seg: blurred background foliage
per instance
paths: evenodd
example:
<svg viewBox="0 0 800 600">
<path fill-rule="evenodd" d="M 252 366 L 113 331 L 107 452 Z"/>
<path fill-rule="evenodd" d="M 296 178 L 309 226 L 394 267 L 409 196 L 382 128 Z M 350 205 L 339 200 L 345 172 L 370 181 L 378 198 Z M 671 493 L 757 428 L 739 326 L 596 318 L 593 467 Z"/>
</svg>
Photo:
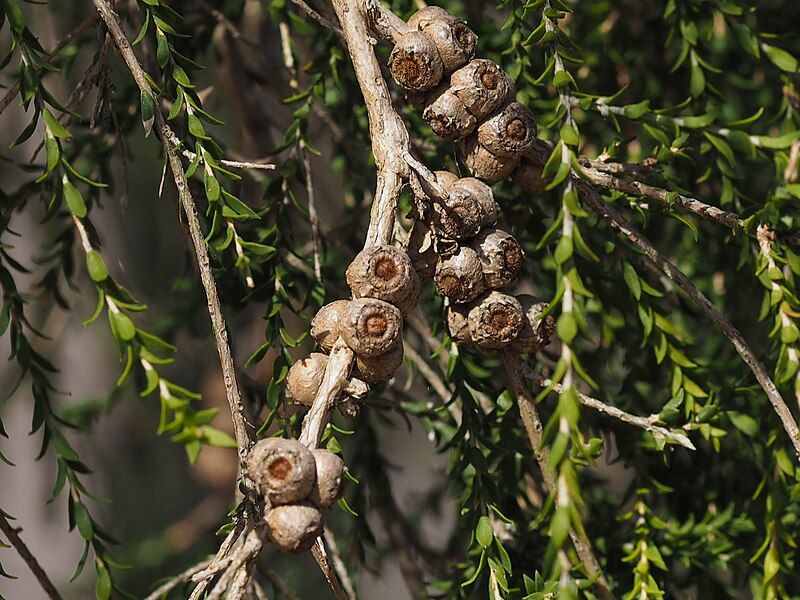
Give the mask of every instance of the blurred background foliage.
<svg viewBox="0 0 800 600">
<path fill-rule="evenodd" d="M 302 414 L 284 402 L 280 384 L 290 363 L 310 351 L 307 323 L 322 303 L 343 296 L 344 270 L 362 244 L 375 183 L 366 112 L 341 39 L 282 0 L 120 0 L 115 5 L 143 66 L 162 95 L 140 96 L 88 1 L 44 4 L 2 0 L 0 238 L 1 329 L 11 361 L 2 367 L 0 422 L 0 464 L 0 508 L 15 516 L 65 597 L 145 595 L 158 579 L 181 571 L 216 550 L 214 533 L 234 505 L 235 461 L 219 369 L 183 220 L 151 131 L 153 110 L 162 110 L 179 136 L 203 221 L 247 399 L 265 434 L 297 435 Z M 519 290 L 557 299 L 570 271 L 575 315 L 560 321 L 558 339 L 528 363 L 539 374 L 551 377 L 569 346 L 577 389 L 618 407 L 686 431 L 698 450 L 690 451 L 554 394 L 540 400 L 547 441 L 556 448 L 558 419 L 569 418 L 572 432 L 553 464 L 570 478 L 570 515 L 580 514 L 617 598 L 800 597 L 797 539 L 800 531 L 800 469 L 779 422 L 752 374 L 717 328 L 616 232 L 569 201 L 568 185 L 532 197 L 506 184 L 494 187 L 504 216 L 527 252 Z M 800 3 L 789 1 L 622 0 L 440 2 L 479 34 L 479 55 L 499 62 L 517 82 L 517 98 L 534 109 L 543 137 L 578 155 L 647 165 L 647 181 L 742 215 L 747 233 L 702 221 L 672 205 L 607 191 L 603 192 L 713 301 L 750 342 L 798 416 L 798 249 L 786 240 L 798 233 Z M 552 552 L 562 549 L 575 561 L 532 454 L 496 357 L 452 344 L 443 325 L 441 300 L 427 284 L 405 340 L 453 391 L 446 407 L 413 364 L 370 397 L 356 422 L 337 418 L 327 437 L 328 448 L 341 452 L 353 478 L 345 500 L 329 519 L 361 597 L 543 597 L 559 588 Z M 321 575 L 307 556 L 292 558 L 268 551 L 258 576 L 271 595 L 277 576 L 301 599 L 327 595 Z M 437 141 L 398 90 L 394 92 L 417 152 L 430 169 L 460 169 L 454 146 Z M 0 593 L 7 598 L 38 597 L 33 582 L 0 579 Z M 308 192 L 315 198 L 321 278 L 316 275 Z M 276 163 L 276 171 L 233 168 L 222 160 L 265 160 Z M 29 577 L 10 550 L 3 549 L 1 573 Z M 576 565 L 571 574 L 573 593 L 592 597 L 593 588 Z M 575 240 L 561 253 L 565 210 L 575 222 Z M 777 233 L 765 251 L 752 236 L 760 223 Z M 391 8 L 406 19 L 418 6 L 412 1 L 394 1 Z M 313 8 L 334 21 L 330 6 L 319 0 Z M 18 485 L 22 478 L 40 481 L 33 489 Z M 84 573 L 67 586 L 76 563 Z M 383 64 L 390 49 L 377 46 Z M 404 195 L 402 215 L 413 205 Z"/>
</svg>

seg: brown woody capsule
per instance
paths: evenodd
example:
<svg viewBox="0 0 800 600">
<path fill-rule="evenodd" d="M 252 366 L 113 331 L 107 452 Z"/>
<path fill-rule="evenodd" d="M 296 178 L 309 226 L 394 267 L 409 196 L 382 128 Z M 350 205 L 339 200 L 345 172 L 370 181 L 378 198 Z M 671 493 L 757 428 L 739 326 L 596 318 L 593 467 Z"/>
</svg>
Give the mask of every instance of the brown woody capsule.
<svg viewBox="0 0 800 600">
<path fill-rule="evenodd" d="M 368 297 L 383 300 L 396 306 L 404 315 L 409 313 L 418 301 L 420 284 L 419 279 L 407 254 L 394 246 L 372 246 L 364 249 L 355 258 L 346 271 L 346 279 L 354 295 L 358 298 Z"/>
<path fill-rule="evenodd" d="M 477 124 L 477 120 L 466 108 L 459 98 L 450 89 L 446 89 L 431 100 L 423 110 L 422 117 L 436 135 L 441 138 L 451 140 L 461 139 L 473 131 Z"/>
<path fill-rule="evenodd" d="M 344 463 L 340 457 L 325 449 L 318 449 L 311 450 L 316 463 L 316 481 L 310 497 L 311 502 L 320 509 L 326 509 L 335 503 L 342 494 L 344 481 Z"/>
<path fill-rule="evenodd" d="M 432 229 L 451 239 L 458 240 L 469 238 L 477 234 L 482 225 L 484 215 L 481 205 L 470 193 L 453 192 L 457 184 L 454 184 L 448 192 L 447 198 L 441 199 L 437 198 L 433 204 L 431 217 Z"/>
<path fill-rule="evenodd" d="M 523 310 L 519 301 L 512 296 L 496 291 L 492 291 L 483 295 L 472 303 L 467 314 L 467 321 L 472 341 L 480 347 L 487 349 L 497 349 L 508 345 L 519 333 L 523 325 Z"/>
<path fill-rule="evenodd" d="M 441 19 L 452 18 L 452 15 L 443 8 L 438 6 L 431 5 L 423 8 L 414 13 L 408 20 L 407 23 L 412 29 L 423 30 L 432 20 Z"/>
<path fill-rule="evenodd" d="M 391 379 L 402 365 L 404 356 L 403 345 L 399 341 L 395 346 L 388 351 L 377 356 L 370 357 L 357 355 L 356 360 L 356 368 L 359 375 L 364 381 L 370 384 L 375 384 L 387 381 Z"/>
<path fill-rule="evenodd" d="M 470 113 L 480 121 L 501 107 L 513 97 L 515 92 L 513 83 L 505 72 L 497 65 L 490 60 L 482 59 L 475 59 L 453 73 L 450 80 L 450 89 L 461 101 Z"/>
<path fill-rule="evenodd" d="M 513 157 L 521 154 L 528 150 L 536 139 L 537 127 L 532 113 L 526 106 L 518 102 L 513 102 L 505 106 L 502 110 L 485 121 L 478 127 L 477 136 L 479 143 L 495 155 L 503 157 Z"/>
<path fill-rule="evenodd" d="M 382 300 L 370 298 L 362 298 L 351 301 L 344 312 L 341 330 L 341 336 L 345 342 L 357 355 L 370 357 L 382 354 L 391 349 L 400 340 L 402 327 L 402 315 L 396 307 Z"/>
<path fill-rule="evenodd" d="M 287 400 L 308 406 L 312 405 L 323 378 L 328 359 L 327 355 L 320 353 L 312 353 L 306 358 L 296 361 L 290 368 L 286 377 L 285 390 Z"/>
<path fill-rule="evenodd" d="M 485 226 L 491 225 L 495 223 L 499 214 L 500 208 L 494 198 L 493 193 L 490 187 L 476 178 L 470 177 L 466 177 L 460 179 L 448 189 L 451 196 L 468 196 L 474 199 L 480 206 L 482 215 L 481 224 Z"/>
<path fill-rule="evenodd" d="M 322 306 L 312 320 L 311 325 L 311 334 L 324 353 L 330 352 L 339 336 L 339 325 L 341 318 L 342 311 L 348 306 L 348 300 L 338 300 Z"/>
<path fill-rule="evenodd" d="M 456 183 L 460 179 L 457 175 L 448 171 L 436 171 L 433 173 L 437 181 L 445 190 L 449 190 L 452 185 Z"/>
<path fill-rule="evenodd" d="M 464 342 L 471 342 L 472 340 L 467 320 L 466 307 L 462 305 L 452 305 L 447 308 L 447 322 L 450 335 L 453 339 Z"/>
<path fill-rule="evenodd" d="M 474 56 L 477 40 L 477 36 L 472 32 L 464 21 L 460 20 L 438 7 L 426 7 L 414 14 L 408 21 L 408 25 L 423 32 L 433 40 L 441 56 L 445 72 L 450 72 L 464 65 Z"/>
<path fill-rule="evenodd" d="M 523 256 L 522 250 L 518 242 L 511 234 L 499 229 L 488 228 L 481 231 L 478 237 L 470 244 L 476 251 L 481 262 L 484 276 L 487 287 L 495 289 L 504 287 L 515 280 L 519 274 L 521 268 Z"/>
<path fill-rule="evenodd" d="M 464 156 L 464 162 L 472 174 L 476 177 L 491 182 L 497 182 L 509 176 L 519 163 L 521 157 L 501 157 L 494 154 L 478 142 L 476 134 L 472 134 L 465 140 L 463 148 Z"/>
<path fill-rule="evenodd" d="M 323 521 L 321 511 L 313 506 L 306 504 L 294 504 L 274 507 L 265 514 L 265 521 L 268 538 L 279 550 L 286 553 L 297 554 L 309 550 L 313 545 L 315 541 L 323 532 Z"/>
<path fill-rule="evenodd" d="M 532 354 L 548 344 L 555 329 L 555 321 L 551 314 L 542 319 L 541 314 L 548 306 L 547 302 L 528 294 L 524 294 L 517 297 L 523 309 L 524 317 L 523 323 L 520 333 L 510 344 L 511 349 L 521 354 Z"/>
<path fill-rule="evenodd" d="M 515 184 L 521 188 L 525 192 L 537 194 L 545 192 L 549 181 L 542 177 L 542 167 L 523 157 L 520 162 L 518 168 L 512 173 L 512 178 Z"/>
<path fill-rule="evenodd" d="M 428 280 L 432 279 L 434 275 L 438 257 L 434 248 L 432 236 L 430 229 L 420 221 L 416 221 L 413 227 L 409 238 L 407 252 L 414 268 L 420 278 Z"/>
<path fill-rule="evenodd" d="M 254 482 L 259 493 L 275 505 L 286 504 L 300 501 L 309 495 L 313 487 L 316 475 L 316 470 L 314 458 L 309 449 L 297 440 L 277 438 L 266 438 L 257 442 L 250 451 L 246 464 L 247 472 Z"/>
<path fill-rule="evenodd" d="M 389 66 L 393 77 L 399 85 L 409 90 L 420 91 L 430 90 L 437 86 L 443 77 L 443 63 L 435 44 L 431 38 L 419 31 L 412 31 L 402 36 L 395 46 L 390 55 Z"/>
<path fill-rule="evenodd" d="M 473 249 L 462 245 L 455 254 L 438 262 L 434 279 L 437 289 L 455 303 L 466 303 L 478 296 L 485 288 L 485 283 L 479 258 Z"/>
</svg>

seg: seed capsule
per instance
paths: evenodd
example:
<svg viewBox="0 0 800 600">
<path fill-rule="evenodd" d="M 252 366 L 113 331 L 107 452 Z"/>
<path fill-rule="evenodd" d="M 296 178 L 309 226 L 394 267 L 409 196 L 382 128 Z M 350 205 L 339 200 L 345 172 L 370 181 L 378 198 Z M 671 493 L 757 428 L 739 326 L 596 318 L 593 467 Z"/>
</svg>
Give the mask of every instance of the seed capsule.
<svg viewBox="0 0 800 600">
<path fill-rule="evenodd" d="M 348 304 L 348 300 L 338 300 L 322 306 L 312 320 L 311 325 L 311 334 L 324 353 L 330 352 L 340 335 L 339 330 L 339 324 L 341 320 L 341 314 Z"/>
<path fill-rule="evenodd" d="M 340 457 L 325 449 L 318 449 L 311 450 L 316 463 L 316 481 L 310 497 L 311 502 L 320 509 L 326 509 L 333 505 L 342 495 L 344 484 L 344 463 Z"/>
<path fill-rule="evenodd" d="M 408 25 L 423 32 L 433 40 L 441 56 L 445 72 L 450 72 L 466 64 L 474 55 L 478 38 L 469 28 L 465 22 L 454 17 L 439 7 L 426 7 L 414 14 L 408 21 Z"/>
<path fill-rule="evenodd" d="M 519 301 L 512 296 L 496 291 L 491 291 L 483 295 L 472 303 L 467 314 L 467 323 L 472 341 L 480 347 L 487 349 L 497 349 L 507 345 L 518 335 L 523 325 L 523 310 Z"/>
<path fill-rule="evenodd" d="M 400 340 L 402 327 L 402 316 L 399 310 L 390 304 L 379 299 L 367 298 L 352 300 L 343 314 L 343 319 L 341 329 L 341 336 L 345 342 L 357 355 L 371 357 L 387 352 Z"/>
<path fill-rule="evenodd" d="M 495 289 L 504 287 L 514 281 L 519 274 L 521 268 L 523 256 L 522 250 L 516 239 L 510 234 L 500 229 L 488 228 L 482 231 L 477 238 L 472 241 L 471 246 L 475 249 L 480 260 L 487 287 Z"/>
<path fill-rule="evenodd" d="M 420 285 L 419 279 L 407 254 L 395 246 L 370 246 L 359 253 L 347 269 L 346 278 L 349 286 L 357 298 L 369 297 L 386 301 L 397 307 L 404 315 L 409 313 L 418 301 Z"/>
<path fill-rule="evenodd" d="M 441 57 L 433 40 L 420 31 L 412 31 L 402 36 L 393 49 L 390 56 L 389 67 L 395 81 L 401 86 L 409 90 L 420 91 L 430 90 L 437 86 L 442 78 L 444 69 Z"/>
<path fill-rule="evenodd" d="M 542 167 L 523 157 L 520 162 L 519 165 L 512 175 L 513 182 L 524 191 L 530 193 L 537 194 L 545 192 L 549 181 L 542 177 Z"/>
<path fill-rule="evenodd" d="M 422 117 L 436 135 L 441 138 L 451 140 L 457 140 L 464 137 L 474 130 L 477 124 L 477 120 L 466 108 L 459 98 L 450 89 L 445 89 L 434 96 L 423 110 Z"/>
<path fill-rule="evenodd" d="M 478 296 L 485 288 L 485 282 L 479 258 L 474 250 L 466 246 L 461 246 L 456 253 L 448 258 L 439 261 L 437 265 L 434 282 L 439 291 L 455 303 L 463 303 L 468 302 Z"/>
<path fill-rule="evenodd" d="M 520 333 L 510 344 L 511 349 L 521 354 L 532 354 L 548 344 L 555 329 L 555 321 L 551 314 L 542 319 L 540 314 L 549 306 L 546 302 L 531 295 L 524 294 L 517 297 L 523 309 L 524 317 L 523 323 Z"/>
<path fill-rule="evenodd" d="M 279 438 L 266 438 L 257 442 L 249 452 L 246 463 L 246 469 L 260 494 L 266 498 L 274 505 L 286 504 L 300 501 L 310 494 L 314 484 L 316 473 L 314 457 L 306 446 L 296 440 Z"/>
<path fill-rule="evenodd" d="M 439 233 L 451 239 L 458 240 L 469 238 L 477 234 L 482 225 L 484 215 L 480 204 L 471 194 L 457 191 L 454 193 L 455 184 L 448 192 L 447 198 L 435 200 L 432 206 L 431 220 L 433 229 Z"/>
<path fill-rule="evenodd" d="M 286 377 L 285 390 L 287 400 L 308 406 L 312 405 L 323 378 L 328 359 L 327 355 L 320 353 L 312 353 L 306 358 L 296 361 L 290 368 Z"/>
<path fill-rule="evenodd" d="M 509 176 L 519 164 L 520 157 L 502 157 L 494 154 L 478 142 L 476 134 L 471 134 L 463 143 L 464 162 L 472 174 L 476 177 L 491 182 L 497 182 Z"/>
<path fill-rule="evenodd" d="M 445 190 L 449 190 L 452 185 L 456 183 L 460 179 L 457 175 L 448 171 L 436 171 L 433 173 L 437 181 Z"/>
<path fill-rule="evenodd" d="M 513 82 L 501 68 L 490 60 L 482 59 L 474 59 L 465 66 L 452 73 L 450 81 L 450 89 L 461 101 L 470 113 L 480 121 L 498 109 L 511 99 L 515 93 Z"/>
<path fill-rule="evenodd" d="M 279 550 L 286 553 L 297 554 L 309 550 L 313 545 L 315 541 L 323 532 L 323 521 L 321 512 L 315 507 L 305 504 L 296 504 L 275 507 L 266 512 L 265 521 L 268 538 Z"/>
<path fill-rule="evenodd" d="M 481 224 L 485 226 L 494 224 L 497 220 L 500 208 L 494 198 L 493 193 L 490 187 L 476 178 L 470 177 L 466 177 L 460 179 L 455 183 L 450 186 L 448 190 L 451 196 L 467 196 L 473 198 L 479 205 L 482 213 Z"/>
<path fill-rule="evenodd" d="M 497 156 L 504 157 L 515 157 L 527 151 L 536 139 L 537 127 L 532 113 L 526 106 L 518 102 L 512 102 L 480 125 L 477 132 L 477 138 L 480 144 Z"/>
<path fill-rule="evenodd" d="M 366 382 L 370 384 L 375 384 L 388 381 L 394 376 L 403 363 L 404 355 L 402 342 L 398 342 L 395 346 L 388 351 L 379 355 L 370 357 L 357 355 L 356 360 L 356 369 L 359 376 Z"/>
</svg>

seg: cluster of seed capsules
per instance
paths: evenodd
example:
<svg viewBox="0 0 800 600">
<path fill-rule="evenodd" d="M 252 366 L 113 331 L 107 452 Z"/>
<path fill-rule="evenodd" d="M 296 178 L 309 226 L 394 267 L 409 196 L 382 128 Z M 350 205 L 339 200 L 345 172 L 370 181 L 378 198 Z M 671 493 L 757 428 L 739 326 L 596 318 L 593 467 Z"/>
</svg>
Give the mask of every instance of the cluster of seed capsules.
<svg viewBox="0 0 800 600">
<path fill-rule="evenodd" d="M 311 450 L 295 439 L 265 438 L 256 443 L 248 454 L 244 469 L 267 504 L 264 521 L 268 538 L 281 551 L 294 554 L 309 550 L 316 540 L 323 532 L 323 520 L 322 511 L 331 507 L 342 494 L 344 479 L 344 463 L 336 454 L 321 448 Z"/>
<path fill-rule="evenodd" d="M 420 282 L 407 254 L 394 246 L 374 246 L 364 249 L 347 269 L 347 280 L 353 295 L 353 300 L 337 300 L 322 307 L 312 321 L 311 333 L 322 352 L 315 352 L 293 364 L 286 377 L 285 388 L 287 400 L 311 407 L 320 388 L 330 352 L 339 338 L 353 350 L 355 357 L 354 374 L 343 391 L 344 400 L 337 405 L 344 412 L 355 407 L 351 401 L 363 398 L 369 390 L 369 385 L 390 380 L 403 363 L 402 329 L 403 317 L 418 303 Z M 323 448 L 310 450 L 296 439 L 268 438 L 258 442 L 248 456 L 245 469 L 260 494 L 270 504 L 265 516 L 266 534 L 276 547 L 287 553 L 298 553 L 308 550 L 323 530 L 322 510 L 330 507 L 342 494 L 344 465 L 339 457 Z"/>
<path fill-rule="evenodd" d="M 527 191 L 542 191 L 545 185 L 539 167 L 524 156 L 536 139 L 537 129 L 533 115 L 525 105 L 515 101 L 515 85 L 500 66 L 490 60 L 474 58 L 477 37 L 466 24 L 439 7 L 429 6 L 418 11 L 407 21 L 408 30 L 397 41 L 391 54 L 389 65 L 393 78 L 407 92 L 406 99 L 422 111 L 422 118 L 440 138 L 459 142 L 465 165 L 475 177 L 494 183 L 510 176 Z"/>
<path fill-rule="evenodd" d="M 439 7 L 429 6 L 415 13 L 408 21 L 409 30 L 400 37 L 391 54 L 389 66 L 395 81 L 408 91 L 408 98 L 415 105 L 423 108 L 422 117 L 440 138 L 461 140 L 465 163 L 474 177 L 461 178 L 443 170 L 434 174 L 446 197 L 434 197 L 424 216 L 429 229 L 416 228 L 409 244 L 413 262 L 423 276 L 432 277 L 438 290 L 450 300 L 447 317 L 451 337 L 492 350 L 508 346 L 518 353 L 533 353 L 548 342 L 554 327 L 552 317 L 540 318 L 547 304 L 531 295 L 514 296 L 501 291 L 516 282 L 524 255 L 518 241 L 497 222 L 499 210 L 491 189 L 484 181 L 494 182 L 511 175 L 526 179 L 526 190 L 540 181 L 538 169 L 523 156 L 536 139 L 536 123 L 528 108 L 514 100 L 514 84 L 505 72 L 491 60 L 473 59 L 477 38 L 465 23 Z"/>
<path fill-rule="evenodd" d="M 461 141 L 465 164 L 474 176 L 461 178 L 444 170 L 433 173 L 444 194 L 423 208 L 423 223 L 416 224 L 408 241 L 408 253 L 389 245 L 366 247 L 347 268 L 346 277 L 353 299 L 332 301 L 321 308 L 311 322 L 311 333 L 321 351 L 293 363 L 285 380 L 286 400 L 311 407 L 320 389 L 331 350 L 340 338 L 355 354 L 354 372 L 337 407 L 346 414 L 351 413 L 372 385 L 390 380 L 403 363 L 402 320 L 419 301 L 420 277 L 432 279 L 437 289 L 448 298 L 447 320 L 451 338 L 491 350 L 507 347 L 518 353 L 532 353 L 547 344 L 555 326 L 552 317 L 541 318 L 548 304 L 528 294 L 515 296 L 501 291 L 514 284 L 521 270 L 523 252 L 517 240 L 498 223 L 499 207 L 488 184 L 512 175 L 529 192 L 543 187 L 539 168 L 523 156 L 536 138 L 536 124 L 528 108 L 514 100 L 514 84 L 503 70 L 491 61 L 473 58 L 477 38 L 467 25 L 437 6 L 419 10 L 408 22 L 409 31 L 400 38 L 391 55 L 390 68 L 396 82 L 407 90 L 409 102 L 423 109 L 423 118 L 440 138 Z M 323 530 L 322 510 L 329 508 L 342 494 L 344 465 L 339 457 L 324 449 L 310 450 L 297 440 L 270 438 L 258 442 L 249 455 L 244 469 L 270 506 L 264 517 L 269 539 L 283 552 L 298 553 L 309 549 Z"/>
</svg>

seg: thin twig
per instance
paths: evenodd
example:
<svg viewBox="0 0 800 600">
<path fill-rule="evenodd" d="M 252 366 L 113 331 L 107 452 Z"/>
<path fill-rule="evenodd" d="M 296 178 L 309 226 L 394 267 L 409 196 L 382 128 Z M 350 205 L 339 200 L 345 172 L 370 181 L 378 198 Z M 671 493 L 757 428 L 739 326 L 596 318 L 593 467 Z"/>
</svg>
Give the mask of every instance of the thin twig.
<svg viewBox="0 0 800 600">
<path fill-rule="evenodd" d="M 679 194 L 673 199 L 669 199 L 670 191 L 650 185 L 637 180 L 624 180 L 597 168 L 587 161 L 583 161 L 582 172 L 591 183 L 610 189 L 618 190 L 630 195 L 648 198 L 670 206 L 675 206 L 691 212 L 705 220 L 720 224 L 736 232 L 746 232 L 744 220 L 735 213 L 723 210 L 700 201 L 694 198 Z"/>
<path fill-rule="evenodd" d="M 330 559 L 324 546 L 322 537 L 315 539 L 315 543 L 312 547 L 311 551 L 323 574 L 330 586 L 337 600 L 353 600 L 344 589 L 336 573 L 332 567 Z"/>
<path fill-rule="evenodd" d="M 95 22 L 99 16 L 95 13 L 85 19 L 69 32 L 60 40 L 56 44 L 48 53 L 44 58 L 45 62 L 49 62 L 65 47 L 76 37 Z M 0 101 L 0 115 L 8 107 L 19 92 L 20 83 L 18 81 L 12 85 Z"/>
<path fill-rule="evenodd" d="M 260 170 L 274 170 L 277 166 L 272 163 L 261 162 L 245 160 L 232 160 L 222 159 L 217 161 L 222 165 L 230 168 Z M 180 149 L 181 154 L 190 161 L 194 161 L 197 157 L 196 153 L 184 147 L 182 142 L 169 127 L 167 132 L 162 132 L 166 134 L 169 141 L 176 149 Z"/>
<path fill-rule="evenodd" d="M 691 450 L 697 450 L 689 438 L 683 433 L 660 426 L 656 424 L 659 420 L 658 415 L 654 414 L 647 417 L 637 416 L 578 392 L 578 399 L 580 403 L 631 425 L 645 429 L 656 437 L 663 437 Z M 563 391 L 563 387 L 547 378 L 535 376 L 529 366 L 521 362 L 521 368 L 524 376 L 537 386 L 544 388 L 550 388 L 559 394 Z"/>
<path fill-rule="evenodd" d="M 767 396 L 791 441 L 796 453 L 800 457 L 800 429 L 777 388 L 758 358 L 741 334 L 708 298 L 698 290 L 690 278 L 654 247 L 652 243 L 628 222 L 617 209 L 604 201 L 597 191 L 585 182 L 576 180 L 576 188 L 594 213 L 603 220 L 607 221 L 637 247 L 685 293 L 720 330 L 730 341 L 742 359 L 753 373 Z"/>
<path fill-rule="evenodd" d="M 506 350 L 502 352 L 502 358 L 505 369 L 508 386 L 516 398 L 522 421 L 536 460 L 539 465 L 545 487 L 551 493 L 556 487 L 555 475 L 548 465 L 549 451 L 543 440 L 543 425 L 535 405 L 533 398 L 521 379 L 521 368 L 522 362 L 519 355 Z M 592 548 L 591 544 L 582 526 L 570 528 L 570 537 L 576 552 L 588 575 L 597 585 L 602 597 L 606 599 L 612 599 L 613 595 Z"/>
<path fill-rule="evenodd" d="M 307 197 L 308 214 L 311 231 L 311 236 L 314 271 L 317 281 L 322 281 L 319 241 L 320 236 L 318 215 L 317 215 L 310 153 L 298 129 L 297 135 L 298 139 L 298 149 L 304 169 Z M 300 86 L 297 77 L 297 71 L 291 47 L 291 42 L 289 28 L 287 22 L 280 22 L 279 27 L 284 64 L 290 76 L 289 83 L 292 90 L 296 92 L 300 92 Z"/>
<path fill-rule="evenodd" d="M 176 138 L 160 111 L 156 109 L 154 114 L 156 128 L 169 164 L 182 206 L 186 215 L 202 281 L 208 301 L 208 310 L 225 383 L 227 399 L 230 407 L 240 460 L 244 459 L 254 436 L 254 429 L 246 420 L 243 402 L 239 389 L 232 352 L 228 340 L 228 333 L 211 268 L 209 255 L 197 214 L 197 208 L 189 188 L 180 158 L 175 147 L 170 140 Z M 141 91 L 153 94 L 151 87 L 118 21 L 117 15 L 106 0 L 92 0 L 106 25 L 124 61 Z"/>
<path fill-rule="evenodd" d="M 145 600 L 159 600 L 179 586 L 192 581 L 192 577 L 197 573 L 207 568 L 211 563 L 213 559 L 208 559 L 192 566 L 155 589 L 152 593 L 145 598 Z"/>
<path fill-rule="evenodd" d="M 2 510 L 0 510 L 0 530 L 9 542 L 27 565 L 44 591 L 51 600 L 63 600 L 61 596 L 39 563 L 21 539 L 16 529 L 11 526 Z"/>
<path fill-rule="evenodd" d="M 310 7 L 304 0 L 291 0 L 292 3 L 302 12 L 319 24 L 335 33 L 337 36 L 342 37 L 343 33 L 342 29 Z"/>
<path fill-rule="evenodd" d="M 345 564 L 341 556 L 335 534 L 326 526 L 324 529 L 323 539 L 329 550 L 328 555 L 336 573 L 348 598 L 352 600 L 356 599 L 356 593 Z"/>
</svg>

